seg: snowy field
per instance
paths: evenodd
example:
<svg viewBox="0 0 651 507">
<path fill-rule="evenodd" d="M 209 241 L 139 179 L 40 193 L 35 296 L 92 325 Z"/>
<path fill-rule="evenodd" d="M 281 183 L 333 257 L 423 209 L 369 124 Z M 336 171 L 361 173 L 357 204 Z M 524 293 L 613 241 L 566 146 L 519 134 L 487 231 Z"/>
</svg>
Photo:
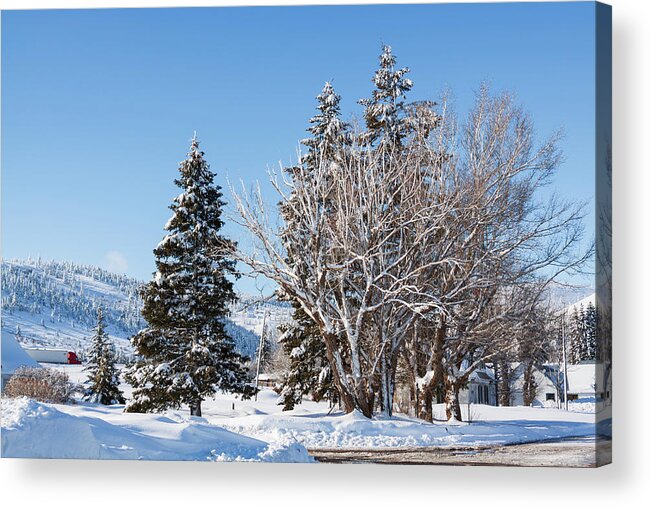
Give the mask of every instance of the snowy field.
<svg viewBox="0 0 651 507">
<path fill-rule="evenodd" d="M 105 407 L 80 404 L 76 405 L 49 405 L 23 398 L 12 400 L 2 399 L 2 457 L 161 460 L 307 462 L 312 461 L 304 447 L 294 442 L 284 443 L 277 439 L 270 443 L 231 432 L 205 420 L 170 411 L 164 414 L 124 414 L 121 406 Z"/>
<path fill-rule="evenodd" d="M 69 405 L 51 405 L 24 399 L 2 400 L 2 452 L 5 457 L 228 461 L 312 462 L 306 449 L 440 447 L 502 445 L 572 437 L 595 436 L 593 404 L 582 403 L 569 412 L 551 408 L 470 406 L 471 423 L 436 421 L 432 424 L 400 415 L 387 419 L 368 420 L 360 414 L 329 413 L 328 404 L 305 401 L 293 411 L 285 412 L 276 404 L 277 396 L 271 389 L 264 389 L 255 400 L 244 401 L 229 395 L 220 395 L 203 403 L 203 418 L 191 417 L 187 410 L 169 410 L 162 414 L 124 414 L 121 406 L 104 407 L 81 402 Z M 82 366 L 57 366 L 66 371 L 74 382 L 84 381 Z M 435 418 L 443 420 L 443 406 L 436 405 Z M 124 394 L 129 395 L 129 386 L 123 385 Z M 464 405 L 462 414 L 466 419 L 468 407 Z"/>
<path fill-rule="evenodd" d="M 444 421 L 444 405 L 435 405 L 435 417 L 440 420 L 430 423 L 398 414 L 391 418 L 369 420 L 359 413 L 344 414 L 337 412 L 328 415 L 328 407 L 311 402 L 305 402 L 292 411 L 283 413 L 275 403 L 277 397 L 273 391 L 265 390 L 260 394 L 258 403 L 241 402 L 242 408 L 229 412 L 229 398 L 217 399 L 205 409 L 204 416 L 214 423 L 237 433 L 263 439 L 284 441 L 294 440 L 309 448 L 386 448 L 428 446 L 471 446 L 500 445 L 577 436 L 591 436 L 595 434 L 594 413 L 568 412 L 555 409 L 520 407 L 495 407 L 484 405 L 471 405 L 470 410 L 474 423 Z M 467 413 L 467 407 L 463 406 L 462 412 L 465 419 Z"/>
</svg>

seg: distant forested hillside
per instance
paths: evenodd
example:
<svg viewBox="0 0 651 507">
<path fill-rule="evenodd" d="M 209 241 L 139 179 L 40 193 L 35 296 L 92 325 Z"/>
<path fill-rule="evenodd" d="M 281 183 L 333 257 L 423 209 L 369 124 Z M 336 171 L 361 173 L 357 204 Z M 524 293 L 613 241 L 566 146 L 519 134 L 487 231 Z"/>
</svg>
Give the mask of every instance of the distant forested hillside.
<svg viewBox="0 0 651 507">
<path fill-rule="evenodd" d="M 124 275 L 112 273 L 94 266 L 79 265 L 74 263 L 30 258 L 26 260 L 12 260 L 2 261 L 2 333 L 13 333 L 21 343 L 28 346 L 51 346 L 71 348 L 83 354 L 96 322 L 97 308 L 102 306 L 108 333 L 113 338 L 120 353 L 126 356 L 133 354 L 128 339 L 146 324 L 140 313 L 142 305 L 138 291 L 143 282 Z M 285 313 L 285 305 L 275 301 L 256 304 L 253 297 L 245 295 L 242 301 L 233 306 L 232 320 L 227 321 L 227 330 L 234 340 L 239 351 L 250 357 L 255 357 L 264 310 L 266 307 L 269 321 L 274 325 Z"/>
</svg>

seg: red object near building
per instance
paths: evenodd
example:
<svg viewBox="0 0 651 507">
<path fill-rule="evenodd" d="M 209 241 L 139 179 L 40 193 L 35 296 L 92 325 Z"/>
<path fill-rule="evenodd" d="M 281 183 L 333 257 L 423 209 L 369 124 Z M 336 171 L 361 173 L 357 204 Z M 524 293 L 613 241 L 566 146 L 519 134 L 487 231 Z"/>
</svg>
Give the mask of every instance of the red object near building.
<svg viewBox="0 0 651 507">
<path fill-rule="evenodd" d="M 69 364 L 81 364 L 81 362 L 78 358 L 75 352 L 71 352 L 71 351 L 67 353 L 68 363 Z"/>
</svg>

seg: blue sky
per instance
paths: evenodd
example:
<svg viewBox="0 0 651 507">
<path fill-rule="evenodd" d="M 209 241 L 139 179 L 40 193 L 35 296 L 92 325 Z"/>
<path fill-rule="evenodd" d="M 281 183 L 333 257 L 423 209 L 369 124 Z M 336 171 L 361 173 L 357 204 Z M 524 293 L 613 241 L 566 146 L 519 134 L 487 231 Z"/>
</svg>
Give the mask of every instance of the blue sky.
<svg viewBox="0 0 651 507">
<path fill-rule="evenodd" d="M 226 188 L 226 180 L 264 181 L 267 167 L 293 158 L 324 82 L 332 79 L 346 116 L 362 113 L 356 99 L 369 96 L 382 42 L 392 45 L 400 65 L 410 66 L 414 87 L 410 99 L 436 98 L 444 86 L 454 90 L 459 113 L 465 112 L 482 80 L 490 82 L 494 90 L 511 90 L 532 115 L 541 138 L 562 126 L 565 158 L 554 183 L 561 197 L 592 201 L 594 194 L 594 6 L 593 2 L 517 4 L 445 4 L 433 5 L 27 11 L 2 12 L 2 249 L 4 258 L 36 256 L 100 265 L 146 280 L 154 269 L 152 250 L 164 235 L 162 228 L 170 213 L 167 207 L 179 190 L 172 184 L 195 129 L 218 182 Z M 234 238 L 245 242 L 244 233 L 229 223 L 226 230 Z M 255 291 L 252 281 L 241 280 L 238 287 L 249 292 Z M 594 228 L 592 213 L 585 224 L 590 237 Z M 275 200 L 268 185 L 262 184 L 271 201 Z"/>
</svg>

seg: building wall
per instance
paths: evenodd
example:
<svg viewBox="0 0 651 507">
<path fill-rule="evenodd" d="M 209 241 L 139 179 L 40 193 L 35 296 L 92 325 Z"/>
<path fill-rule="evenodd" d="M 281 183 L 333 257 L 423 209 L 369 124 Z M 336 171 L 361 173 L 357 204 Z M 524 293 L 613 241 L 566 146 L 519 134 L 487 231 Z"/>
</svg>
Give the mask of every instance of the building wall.
<svg viewBox="0 0 651 507">
<path fill-rule="evenodd" d="M 547 400 L 547 395 L 549 394 L 554 396 L 554 401 L 558 402 L 558 394 L 556 388 L 550 379 L 544 374 L 537 369 L 534 373 L 534 378 L 537 386 L 536 389 L 536 396 L 533 405 L 536 406 L 544 406 L 549 404 L 552 400 Z M 524 406 L 523 391 L 524 377 L 521 373 L 511 384 L 511 406 Z"/>
<path fill-rule="evenodd" d="M 496 406 L 496 386 L 494 382 L 490 383 L 486 382 L 470 381 L 467 389 L 462 389 L 459 394 L 459 400 L 460 404 L 477 403 Z M 485 389 L 485 393 L 478 392 Z"/>
</svg>

